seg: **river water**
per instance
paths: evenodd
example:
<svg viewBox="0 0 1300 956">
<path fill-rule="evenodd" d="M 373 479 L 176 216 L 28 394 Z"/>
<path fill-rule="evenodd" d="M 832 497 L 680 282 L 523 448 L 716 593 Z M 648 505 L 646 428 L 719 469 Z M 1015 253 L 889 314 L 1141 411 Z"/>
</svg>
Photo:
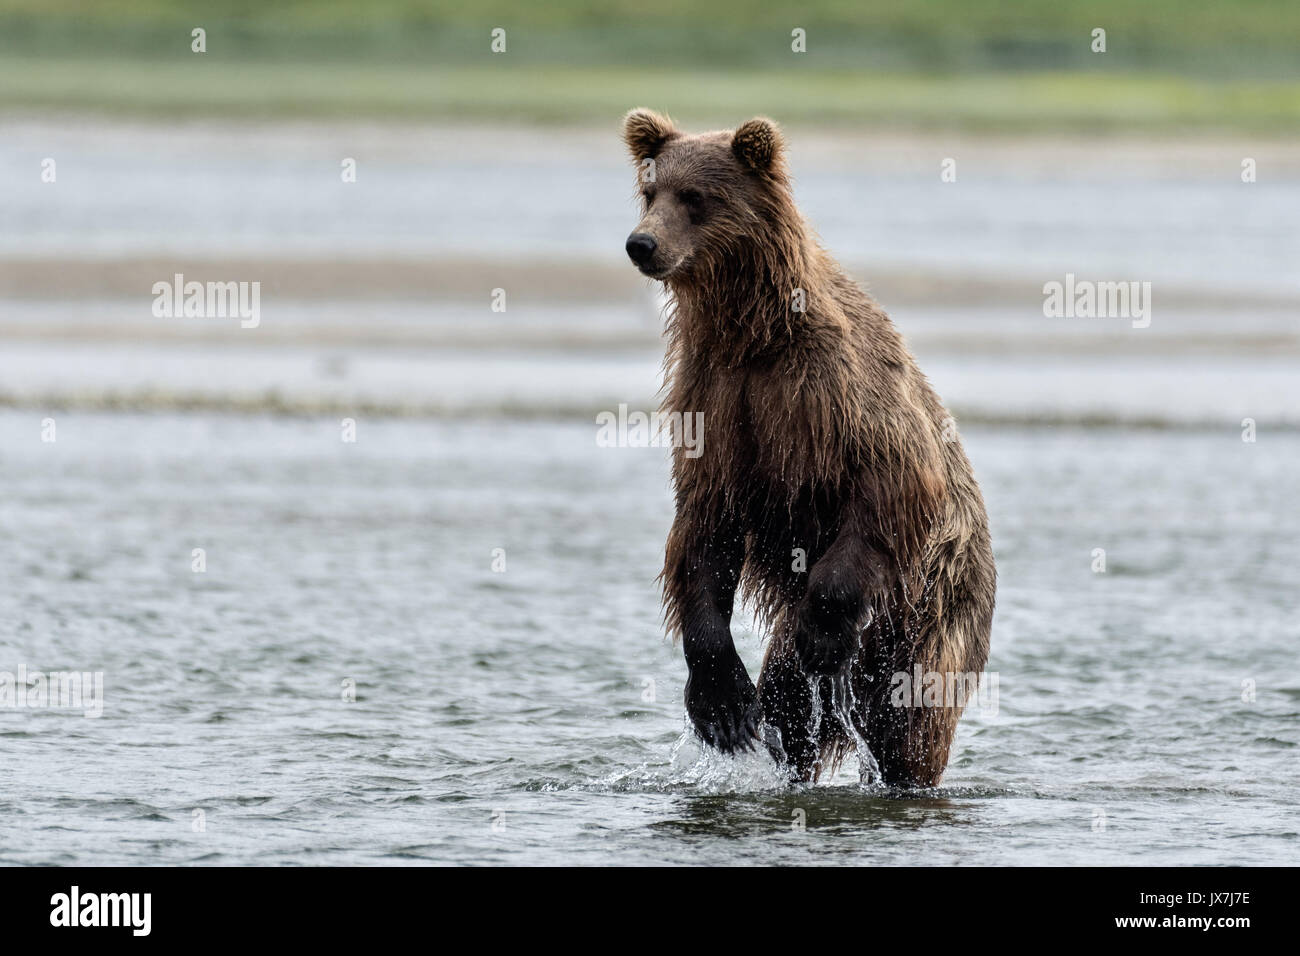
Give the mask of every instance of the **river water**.
<svg viewBox="0 0 1300 956">
<path fill-rule="evenodd" d="M 1300 438 L 1291 434 L 1246 444 L 1233 432 L 970 427 L 965 438 L 988 499 L 1001 582 L 991 661 L 999 691 L 966 716 L 943 787 L 921 795 L 861 791 L 853 774 L 810 788 L 783 787 L 766 758 L 709 755 L 683 733 L 683 661 L 661 635 L 654 580 L 671 511 L 663 449 L 598 448 L 593 424 L 417 420 L 365 420 L 347 443 L 334 419 L 209 415 L 59 414 L 55 442 L 43 442 L 35 415 L 0 413 L 2 517 L 0 670 L 103 672 L 102 716 L 31 707 L 0 712 L 7 785 L 0 799 L 0 861 L 8 863 L 1104 863 L 1295 863 L 1300 848 L 1293 803 L 1300 780 L 1294 586 L 1300 527 L 1292 501 Z M 761 653 L 759 636 L 741 623 L 736 640 L 753 670 Z"/>
</svg>

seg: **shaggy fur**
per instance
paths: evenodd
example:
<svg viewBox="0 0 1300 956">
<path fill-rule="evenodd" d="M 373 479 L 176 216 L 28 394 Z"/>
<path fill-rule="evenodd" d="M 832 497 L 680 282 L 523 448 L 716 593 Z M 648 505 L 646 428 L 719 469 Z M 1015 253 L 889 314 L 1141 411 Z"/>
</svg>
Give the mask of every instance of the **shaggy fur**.
<svg viewBox="0 0 1300 956">
<path fill-rule="evenodd" d="M 665 283 L 673 299 L 667 325 L 666 412 L 704 412 L 704 455 L 689 459 L 679 447 L 672 463 L 677 505 L 662 576 L 668 629 L 681 638 L 689 670 L 686 701 L 691 721 L 703 740 L 727 752 L 751 748 L 764 727 L 767 747 L 800 780 L 815 779 L 849 752 L 867 746 L 887 783 L 934 785 L 941 779 L 963 702 L 900 706 L 890 697 L 896 673 L 979 674 L 987 659 L 994 599 L 995 573 L 983 501 L 950 418 L 885 313 L 823 250 L 793 203 L 781 132 L 769 119 L 754 119 L 732 132 L 684 135 L 664 116 L 636 109 L 625 120 L 624 139 L 638 167 L 644 214 L 627 247 L 642 272 Z M 752 601 L 771 637 L 756 689 L 734 648 L 729 623 L 737 591 Z"/>
</svg>

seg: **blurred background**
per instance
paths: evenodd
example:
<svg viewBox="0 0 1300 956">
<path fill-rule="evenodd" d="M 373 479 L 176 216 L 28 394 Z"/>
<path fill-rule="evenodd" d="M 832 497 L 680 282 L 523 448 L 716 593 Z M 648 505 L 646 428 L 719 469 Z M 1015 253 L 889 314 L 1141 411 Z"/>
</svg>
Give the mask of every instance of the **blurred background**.
<svg viewBox="0 0 1300 956">
<path fill-rule="evenodd" d="M 0 812 L 0 862 L 700 861 L 729 859 L 709 838 L 768 861 L 851 859 L 1004 862 L 1293 862 L 1296 721 L 1294 569 L 1300 561 L 1293 478 L 1300 464 L 1300 6 L 1291 0 L 732 2 L 185 2 L 181 0 L 0 0 L 0 579 L 0 668 L 105 670 L 108 702 L 98 722 L 25 712 L 0 739 L 15 769 Z M 858 791 L 789 796 L 766 771 L 708 762 L 681 733 L 681 656 L 662 640 L 655 576 L 671 511 L 665 450 L 597 448 L 596 412 L 654 407 L 660 382 L 662 295 L 625 260 L 624 239 L 638 217 L 619 122 L 636 105 L 668 112 L 686 130 L 731 127 L 762 113 L 786 127 L 798 202 L 834 255 L 883 302 L 958 420 L 989 504 L 1001 581 L 991 669 L 1002 672 L 999 714 L 964 724 L 944 792 L 919 803 L 862 800 Z M 1044 317 L 1044 286 L 1066 278 L 1151 284 L 1150 321 Z M 260 321 L 155 316 L 153 284 L 186 281 L 261 282 Z M 739 649 L 756 674 L 762 636 L 738 621 Z M 811 809 L 808 840 L 782 837 L 793 806 Z M 952 843 L 922 843 L 926 822 L 943 823 Z M 486 822 L 504 807 L 515 821 L 503 837 Z M 188 824 L 201 806 L 214 824 L 200 835 Z M 840 840 L 811 838 L 830 819 Z"/>
<path fill-rule="evenodd" d="M 1248 414 L 1297 423 L 1296 392 L 1279 395 L 1273 362 L 1296 354 L 1297 246 L 1300 10 L 1288 2 L 1210 3 L 807 3 L 773 6 L 559 2 L 535 8 L 509 3 L 191 3 L 154 0 L 90 3 L 7 0 L 0 5 L 0 161 L 6 214 L 0 222 L 0 332 L 7 341 L 0 390 L 4 400 L 230 405 L 431 410 L 472 407 L 591 412 L 617 399 L 650 401 L 660 322 L 654 291 L 627 266 L 621 243 L 633 218 L 630 171 L 618 140 L 620 115 L 637 104 L 669 112 L 687 129 L 731 126 L 762 112 L 789 127 L 799 200 L 831 250 L 891 308 L 959 411 L 978 417 L 1089 417 L 1233 422 Z M 191 280 L 261 281 L 265 321 L 254 334 L 217 321 L 159 321 L 141 306 L 152 283 L 181 273 Z M 1140 331 L 1119 320 L 1042 320 L 1042 285 L 1070 273 L 1089 280 L 1153 282 L 1154 322 Z M 1162 358 L 1121 393 L 1105 384 L 1115 358 L 1157 354 Z M 1252 355 L 1252 374 L 1230 387 L 1205 356 Z M 505 313 L 489 308 L 495 288 L 505 289 Z M 1105 29 L 1105 52 L 1093 52 L 1095 28 Z M 948 159 L 957 181 L 940 181 Z M 1258 181 L 1241 181 L 1249 159 Z"/>
</svg>

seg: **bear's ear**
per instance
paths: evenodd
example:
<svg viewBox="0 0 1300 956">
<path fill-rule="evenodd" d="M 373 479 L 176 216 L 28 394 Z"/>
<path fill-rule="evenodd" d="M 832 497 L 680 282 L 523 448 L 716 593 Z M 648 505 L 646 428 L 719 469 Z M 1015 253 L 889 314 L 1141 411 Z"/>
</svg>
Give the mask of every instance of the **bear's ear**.
<svg viewBox="0 0 1300 956">
<path fill-rule="evenodd" d="M 770 170 L 777 162 L 783 149 L 783 140 L 780 130 L 774 122 L 764 117 L 757 117 L 741 125 L 733 135 L 732 144 L 733 152 L 742 165 L 754 171 L 763 172 Z"/>
<path fill-rule="evenodd" d="M 625 116 L 623 131 L 624 140 L 635 161 L 639 161 L 656 156 L 666 141 L 673 136 L 677 135 L 677 131 L 671 119 L 648 109 L 638 108 L 632 110 Z"/>
</svg>

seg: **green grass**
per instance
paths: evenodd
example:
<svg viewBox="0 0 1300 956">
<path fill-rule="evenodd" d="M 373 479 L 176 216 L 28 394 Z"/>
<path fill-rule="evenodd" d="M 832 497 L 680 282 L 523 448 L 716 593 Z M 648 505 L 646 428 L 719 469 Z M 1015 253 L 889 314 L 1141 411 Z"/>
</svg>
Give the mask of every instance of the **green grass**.
<svg viewBox="0 0 1300 956">
<path fill-rule="evenodd" d="M 785 0 L 656 0 L 548 0 L 544 3 L 504 0 L 151 0 L 0 0 L 0 48 L 36 50 L 111 48 L 138 55 L 184 48 L 190 27 L 204 25 L 212 39 L 211 55 L 280 59 L 287 54 L 468 61 L 486 49 L 488 29 L 500 25 L 511 33 L 514 55 L 579 65 L 672 63 L 724 67 L 757 66 L 789 52 L 790 29 L 802 26 L 809 34 L 808 60 L 832 68 L 867 66 L 927 70 L 1043 68 L 1093 68 L 1102 62 L 1089 48 L 1089 31 L 1098 26 L 1108 30 L 1107 69 L 1143 69 L 1233 76 L 1276 70 L 1295 76 L 1295 51 L 1300 48 L 1300 5 L 1291 0 Z"/>
<path fill-rule="evenodd" d="M 1214 129 L 1290 134 L 1300 126 L 1300 83 L 1250 82 L 1212 84 L 1179 77 L 1056 72 L 949 76 L 736 70 L 703 72 L 536 65 L 500 59 L 489 65 L 450 68 L 400 65 L 228 63 L 200 58 L 156 63 L 9 58 L 0 62 L 0 108 L 77 109 L 183 118 L 195 115 L 430 118 L 614 124 L 631 105 L 646 105 L 665 110 L 687 123 L 729 123 L 762 112 L 788 122 L 986 129 L 1091 131 Z"/>
<path fill-rule="evenodd" d="M 1293 136 L 1300 113 L 1300 2 L 1293 0 L 803 0 L 755 4 L 745 0 L 550 0 L 543 4 L 514 0 L 113 0 L 0 0 L 0 107 L 184 116 L 209 115 L 444 117 L 604 123 L 633 104 L 655 105 L 696 123 L 764 112 L 795 121 L 992 129 L 1160 130 L 1217 128 Z M 499 25 L 509 31 L 506 55 L 489 53 L 489 31 Z M 808 31 L 808 53 L 791 53 L 789 32 L 796 26 Z M 1090 31 L 1097 26 L 1107 29 L 1107 53 L 1090 52 Z M 190 29 L 206 28 L 208 52 L 190 53 Z"/>
</svg>

